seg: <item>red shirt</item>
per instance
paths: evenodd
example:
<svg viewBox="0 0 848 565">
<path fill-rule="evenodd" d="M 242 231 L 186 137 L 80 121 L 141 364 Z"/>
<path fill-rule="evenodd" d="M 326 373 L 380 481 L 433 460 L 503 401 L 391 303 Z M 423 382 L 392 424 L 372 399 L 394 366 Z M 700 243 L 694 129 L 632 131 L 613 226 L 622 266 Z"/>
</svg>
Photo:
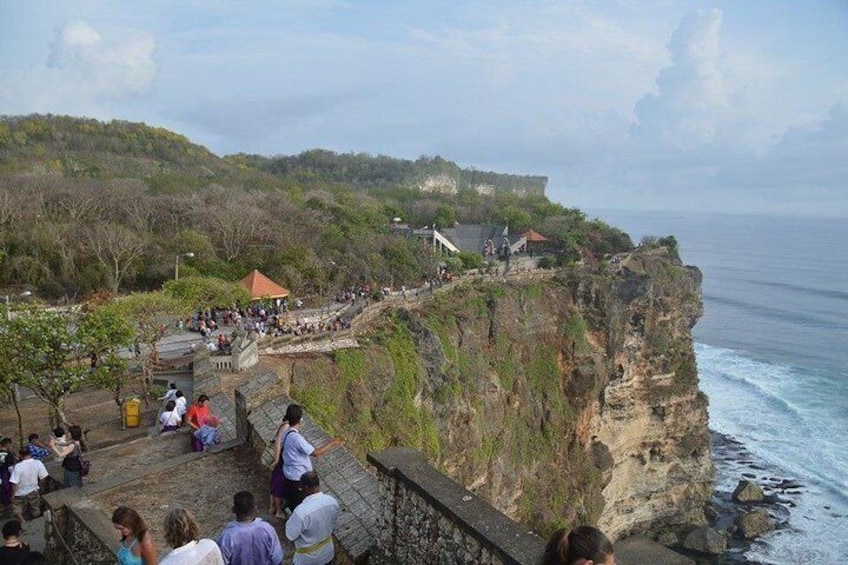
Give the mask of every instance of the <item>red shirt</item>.
<svg viewBox="0 0 848 565">
<path fill-rule="evenodd" d="M 201 406 L 197 404 L 193 404 L 189 409 L 187 413 L 187 419 L 190 426 L 195 429 L 199 428 L 203 425 L 203 421 L 211 414 L 208 405 Z"/>
</svg>

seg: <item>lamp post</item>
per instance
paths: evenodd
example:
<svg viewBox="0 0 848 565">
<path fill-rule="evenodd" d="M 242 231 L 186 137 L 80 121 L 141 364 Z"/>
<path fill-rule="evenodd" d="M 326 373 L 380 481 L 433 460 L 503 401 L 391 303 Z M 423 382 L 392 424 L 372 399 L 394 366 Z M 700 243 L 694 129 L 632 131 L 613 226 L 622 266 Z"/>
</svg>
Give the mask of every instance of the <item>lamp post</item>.
<svg viewBox="0 0 848 565">
<path fill-rule="evenodd" d="M 181 257 L 192 258 L 196 255 L 192 252 L 188 252 L 176 255 L 175 266 L 175 280 L 179 280 L 179 271 L 180 261 Z"/>
<path fill-rule="evenodd" d="M 11 321 L 11 295 L 4 295 L 3 297 L 5 302 L 6 308 L 6 315 L 7 321 Z M 32 295 L 32 291 L 25 291 L 16 296 L 23 298 L 28 297 Z"/>
</svg>

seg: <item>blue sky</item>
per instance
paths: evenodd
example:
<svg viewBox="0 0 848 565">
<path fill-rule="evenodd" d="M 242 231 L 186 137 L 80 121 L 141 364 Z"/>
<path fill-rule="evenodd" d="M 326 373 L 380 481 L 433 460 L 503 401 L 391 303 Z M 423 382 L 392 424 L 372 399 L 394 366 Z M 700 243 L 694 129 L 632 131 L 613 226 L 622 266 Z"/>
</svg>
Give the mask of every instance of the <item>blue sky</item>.
<svg viewBox="0 0 848 565">
<path fill-rule="evenodd" d="M 410 158 L 436 154 L 479 169 L 549 176 L 548 196 L 566 205 L 589 208 L 656 209 L 848 215 L 848 2 L 843 0 L 702 2 L 669 0 L 428 2 L 307 0 L 287 1 L 0 1 L 0 114 L 52 113 L 138 121 L 175 130 L 219 153 L 289 154 L 316 147 Z"/>
</svg>

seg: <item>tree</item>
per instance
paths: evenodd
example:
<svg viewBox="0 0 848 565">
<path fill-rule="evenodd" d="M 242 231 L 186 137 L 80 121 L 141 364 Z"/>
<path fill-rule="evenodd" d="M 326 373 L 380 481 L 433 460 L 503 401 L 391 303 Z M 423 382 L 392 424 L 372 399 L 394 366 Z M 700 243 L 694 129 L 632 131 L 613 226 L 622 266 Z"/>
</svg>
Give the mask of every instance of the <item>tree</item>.
<svg viewBox="0 0 848 565">
<path fill-rule="evenodd" d="M 104 342 L 111 347 L 122 341 L 124 334 L 97 318 L 93 318 L 86 314 L 70 314 L 33 308 L 18 315 L 11 320 L 4 321 L 0 327 L 0 354 L 5 383 L 14 383 L 31 389 L 37 397 L 48 405 L 50 423 L 51 427 L 69 424 L 64 411 L 64 398 L 67 393 L 76 390 L 87 381 L 91 374 L 91 352 L 104 350 Z"/>
<path fill-rule="evenodd" d="M 112 293 L 117 294 L 121 283 L 126 276 L 130 274 L 146 248 L 146 242 L 142 236 L 130 229 L 118 224 L 96 224 L 86 231 L 85 239 L 87 247 L 97 260 L 108 271 Z"/>
<path fill-rule="evenodd" d="M 96 387 L 111 391 L 121 417 L 122 407 L 126 399 L 123 390 L 132 381 L 128 370 L 126 357 L 121 356 L 120 352 L 132 344 L 136 332 L 124 317 L 120 316 L 114 309 L 107 308 L 102 305 L 89 305 L 87 313 L 77 333 L 80 341 L 88 345 L 88 353 L 90 361 L 90 380 Z"/>
<path fill-rule="evenodd" d="M 187 304 L 194 310 L 200 310 L 212 307 L 226 307 L 242 305 L 249 303 L 251 299 L 249 291 L 238 282 L 233 282 L 214 277 L 189 276 L 183 277 L 178 280 L 168 280 L 163 287 L 164 294 Z"/>
<path fill-rule="evenodd" d="M 111 302 L 101 307 L 107 312 L 123 319 L 134 329 L 135 334 L 134 339 L 138 345 L 136 358 L 142 377 L 140 383 L 145 402 L 149 401 L 149 390 L 155 367 L 159 360 L 158 343 L 175 327 L 174 318 L 181 318 L 191 310 L 191 305 L 183 300 L 175 298 L 162 291 L 133 294 Z"/>
</svg>

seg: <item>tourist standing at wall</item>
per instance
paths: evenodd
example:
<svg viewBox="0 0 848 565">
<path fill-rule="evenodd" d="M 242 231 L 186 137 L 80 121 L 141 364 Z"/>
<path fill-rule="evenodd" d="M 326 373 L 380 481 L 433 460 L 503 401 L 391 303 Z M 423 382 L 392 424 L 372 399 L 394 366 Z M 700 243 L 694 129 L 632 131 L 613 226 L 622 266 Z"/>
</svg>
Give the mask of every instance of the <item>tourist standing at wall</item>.
<svg viewBox="0 0 848 565">
<path fill-rule="evenodd" d="M 344 445 L 344 441 L 336 438 L 330 440 L 320 447 L 314 448 L 299 432 L 303 411 L 302 406 L 295 404 L 290 404 L 287 410 L 285 419 L 290 423 L 290 428 L 284 436 L 282 449 L 284 484 L 284 496 L 286 507 L 293 511 L 305 496 L 300 484 L 300 479 L 303 474 L 312 470 L 311 457 L 319 457 L 328 452 L 334 447 Z"/>
<path fill-rule="evenodd" d="M 275 529 L 269 524 L 256 516 L 255 500 L 252 494 L 246 491 L 240 491 L 234 496 L 232 510 L 236 517 L 235 521 L 229 522 L 222 531 L 217 541 L 222 553 L 226 565 L 281 565 L 283 558 L 283 552 L 279 537 Z"/>
<path fill-rule="evenodd" d="M 116 509 L 112 516 L 112 524 L 121 536 L 118 548 L 116 552 L 119 565 L 155 565 L 157 561 L 157 552 L 151 535 L 142 517 L 133 509 L 122 505 Z"/>
<path fill-rule="evenodd" d="M 313 471 L 309 471 L 300 478 L 306 496 L 303 501 L 294 511 L 286 523 L 286 537 L 295 544 L 295 552 L 293 558 L 293 565 L 325 565 L 331 563 L 334 558 L 334 545 L 332 539 L 332 535 L 339 513 L 339 505 L 335 498 L 320 491 L 320 483 L 318 475 Z"/>
<path fill-rule="evenodd" d="M 41 509 L 39 487 L 39 481 L 43 480 L 49 476 L 43 462 L 32 458 L 29 447 L 25 446 L 19 449 L 20 461 L 13 467 L 10 478 L 13 498 L 12 502 L 13 514 L 22 524 L 25 520 L 25 514 L 29 513 L 33 517 L 41 516 Z"/>
<path fill-rule="evenodd" d="M 192 515 L 186 510 L 182 508 L 174 508 L 167 513 L 164 520 L 164 533 L 167 543 L 174 549 L 160 561 L 160 565 L 224 565 L 222 554 L 216 543 L 210 539 L 200 539 L 199 528 Z"/>
</svg>

